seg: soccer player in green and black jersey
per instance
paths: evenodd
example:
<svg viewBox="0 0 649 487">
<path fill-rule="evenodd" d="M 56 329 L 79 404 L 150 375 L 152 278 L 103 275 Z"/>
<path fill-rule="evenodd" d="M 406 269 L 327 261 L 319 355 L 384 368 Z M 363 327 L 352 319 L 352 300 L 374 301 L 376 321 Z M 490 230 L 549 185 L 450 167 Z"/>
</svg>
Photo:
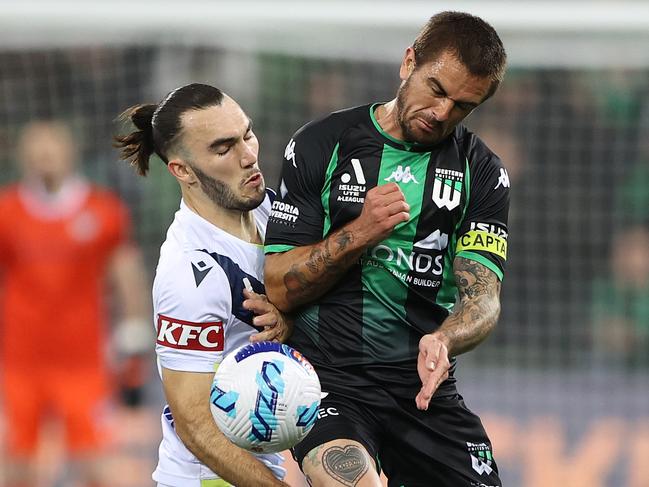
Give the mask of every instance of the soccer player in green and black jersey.
<svg viewBox="0 0 649 487">
<path fill-rule="evenodd" d="M 378 469 L 384 470 L 391 486 L 422 487 L 501 486 L 490 443 L 479 418 L 467 409 L 454 384 L 455 356 L 476 347 L 494 327 L 500 310 L 499 295 L 506 255 L 509 179 L 501 162 L 480 139 L 458 123 L 496 91 L 505 71 L 506 54 L 496 31 L 482 20 L 464 13 L 445 12 L 432 17 L 406 53 L 400 68 L 401 86 L 394 100 L 336 112 L 301 128 L 287 145 L 277 201 L 273 205 L 266 237 L 265 285 L 268 296 L 278 308 L 296 313 L 295 331 L 289 343 L 308 356 L 319 374 L 324 393 L 318 421 L 306 438 L 293 451 L 312 486 L 379 486 Z"/>
</svg>

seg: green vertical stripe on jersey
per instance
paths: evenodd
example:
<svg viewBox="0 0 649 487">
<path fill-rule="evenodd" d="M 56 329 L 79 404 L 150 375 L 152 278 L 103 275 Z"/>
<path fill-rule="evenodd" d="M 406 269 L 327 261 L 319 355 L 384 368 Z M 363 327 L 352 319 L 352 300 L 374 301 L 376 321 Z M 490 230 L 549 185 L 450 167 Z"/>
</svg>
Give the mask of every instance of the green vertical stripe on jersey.
<svg viewBox="0 0 649 487">
<path fill-rule="evenodd" d="M 464 179 L 465 191 L 465 199 L 462 214 L 449 240 L 447 251 L 444 258 L 444 269 L 442 279 L 442 284 L 436 298 L 436 304 L 442 306 L 448 310 L 451 311 L 455 303 L 457 291 L 453 269 L 453 262 L 455 258 L 457 241 L 458 237 L 457 233 L 464 220 L 465 215 L 470 201 L 470 181 L 471 177 L 468 158 L 466 159 L 465 166 L 465 175 Z"/>
<path fill-rule="evenodd" d="M 411 269 L 413 243 L 421 210 L 427 170 L 431 153 L 406 152 L 385 144 L 383 149 L 377 184 L 381 185 L 396 181 L 401 189 L 410 208 L 410 220 L 397 225 L 394 232 L 379 244 L 369 249 L 363 257 L 362 277 L 363 307 L 363 343 L 372 343 L 372 350 L 379 351 L 382 360 L 389 359 L 402 349 L 394 344 L 395 339 L 407 344 L 410 330 L 407 326 L 405 304 L 409 293 L 408 273 Z M 395 333 L 394 320 L 387 319 L 385 307 L 404 325 Z M 407 167 L 414 178 L 406 178 L 400 182 L 394 174 L 402 174 Z"/>
<path fill-rule="evenodd" d="M 331 226 L 331 221 L 330 202 L 329 204 L 331 189 L 331 183 L 332 175 L 338 163 L 338 152 L 339 144 L 337 143 L 334 148 L 328 165 L 326 170 L 324 184 L 321 193 L 321 199 L 324 212 L 323 234 L 323 238 L 327 235 Z"/>
</svg>

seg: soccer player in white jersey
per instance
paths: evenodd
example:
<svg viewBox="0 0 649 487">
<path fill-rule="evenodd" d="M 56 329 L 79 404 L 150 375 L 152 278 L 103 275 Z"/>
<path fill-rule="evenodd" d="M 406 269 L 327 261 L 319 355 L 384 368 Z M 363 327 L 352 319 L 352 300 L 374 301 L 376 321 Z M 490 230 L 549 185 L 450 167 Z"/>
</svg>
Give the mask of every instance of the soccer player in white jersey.
<svg viewBox="0 0 649 487">
<path fill-rule="evenodd" d="M 141 176 L 147 174 L 151 154 L 158 155 L 181 186 L 182 200 L 162 246 L 153 289 L 154 316 L 157 338 L 156 351 L 167 404 L 162 415 L 163 439 L 159 449 L 159 461 L 153 476 L 159 487 L 285 486 L 281 454 L 254 455 L 230 443 L 216 426 L 210 411 L 210 391 L 215 368 L 228 352 L 252 340 L 284 340 L 290 332 L 288 321 L 263 296 L 263 237 L 272 199 L 257 164 L 259 145 L 248 117 L 237 103 L 217 88 L 201 84 L 191 84 L 173 90 L 161 103 L 135 106 L 123 113 L 138 129 L 130 134 L 115 137 L 115 145 L 122 149 L 121 156 L 135 166 Z M 245 289 L 244 282 L 250 283 L 254 292 Z"/>
</svg>

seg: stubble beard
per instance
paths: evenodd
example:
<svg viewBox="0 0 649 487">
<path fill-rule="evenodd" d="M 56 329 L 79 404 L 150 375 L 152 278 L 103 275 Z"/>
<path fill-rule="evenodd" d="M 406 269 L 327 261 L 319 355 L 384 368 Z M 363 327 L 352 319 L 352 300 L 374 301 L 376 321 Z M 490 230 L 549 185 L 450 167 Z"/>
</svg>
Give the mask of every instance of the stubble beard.
<svg viewBox="0 0 649 487">
<path fill-rule="evenodd" d="M 244 211 L 250 211 L 258 207 L 263 201 L 265 197 L 265 187 L 263 183 L 257 189 L 259 193 L 249 198 L 244 198 L 240 197 L 224 182 L 211 177 L 196 167 L 191 166 L 198 180 L 202 190 L 214 204 L 227 210 Z"/>
<path fill-rule="evenodd" d="M 438 143 L 443 137 L 434 134 L 425 139 L 417 135 L 411 127 L 410 122 L 411 121 L 406 119 L 406 103 L 405 101 L 410 83 L 410 77 L 399 87 L 396 98 L 397 121 L 402 132 L 403 136 L 405 142 L 416 143 L 424 145 L 433 145 Z M 433 122 L 435 127 L 439 122 Z"/>
</svg>

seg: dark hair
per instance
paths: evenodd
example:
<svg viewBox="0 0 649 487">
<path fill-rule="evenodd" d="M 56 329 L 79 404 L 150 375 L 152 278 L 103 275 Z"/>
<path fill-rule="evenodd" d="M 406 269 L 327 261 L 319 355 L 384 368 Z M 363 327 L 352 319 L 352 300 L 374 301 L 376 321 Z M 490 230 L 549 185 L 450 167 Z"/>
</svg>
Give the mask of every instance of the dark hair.
<svg viewBox="0 0 649 487">
<path fill-rule="evenodd" d="M 149 169 L 149 157 L 155 153 L 167 164 L 168 160 L 167 155 L 170 148 L 175 142 L 182 129 L 181 122 L 181 117 L 186 111 L 205 108 L 221 104 L 225 94 L 217 88 L 208 85 L 195 83 L 180 87 L 172 91 L 158 104 L 143 104 L 130 107 L 121 114 L 119 118 L 130 120 L 137 129 L 127 135 L 114 135 L 114 146 L 120 149 L 120 158 L 130 163 L 140 175 L 146 175 Z"/>
<path fill-rule="evenodd" d="M 506 53 L 502 42 L 494 28 L 489 24 L 480 18 L 463 12 L 445 11 L 432 16 L 418 35 L 413 44 L 416 66 L 422 65 L 434 59 L 444 52 L 452 52 L 473 76 L 488 77 L 493 81 L 487 97 L 493 95 L 504 76 L 506 61 Z"/>
</svg>

